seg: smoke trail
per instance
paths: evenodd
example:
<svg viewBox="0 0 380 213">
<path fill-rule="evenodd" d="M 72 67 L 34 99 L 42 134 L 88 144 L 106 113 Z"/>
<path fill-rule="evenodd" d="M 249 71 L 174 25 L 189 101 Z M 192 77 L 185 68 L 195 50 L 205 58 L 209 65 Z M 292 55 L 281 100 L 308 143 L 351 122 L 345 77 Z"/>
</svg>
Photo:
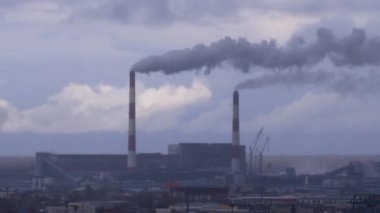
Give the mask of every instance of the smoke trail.
<svg viewBox="0 0 380 213">
<path fill-rule="evenodd" d="M 227 62 L 237 69 L 243 72 L 249 72 L 252 67 L 260 67 L 281 70 L 292 68 L 296 68 L 311 67 L 326 58 L 330 59 L 335 66 L 351 66 L 378 65 L 380 61 L 380 41 L 379 37 L 367 38 L 365 31 L 360 29 L 353 29 L 352 33 L 343 37 L 337 38 L 330 29 L 321 28 L 316 31 L 317 39 L 313 42 L 307 44 L 302 37 L 295 37 L 289 40 L 286 46 L 278 46 L 275 40 L 265 41 L 258 43 L 251 43 L 243 38 L 236 40 L 227 37 L 208 45 L 200 44 L 190 49 L 174 50 L 168 52 L 162 55 L 152 55 L 137 62 L 132 69 L 142 73 L 161 72 L 168 74 L 172 74 L 184 71 L 205 69 L 206 71 L 210 71 L 215 68 L 222 65 L 223 62 Z"/>
<path fill-rule="evenodd" d="M 244 81 L 240 83 L 236 86 L 236 90 L 247 89 L 255 89 L 270 85 L 280 84 L 293 85 L 298 86 L 296 85 L 315 84 L 325 84 L 329 82 L 336 77 L 334 74 L 322 70 L 310 72 L 306 72 L 302 70 L 294 70 L 287 72 L 276 72 L 264 75 L 253 79 L 249 79 Z"/>
<path fill-rule="evenodd" d="M 291 70 L 289 71 L 275 72 L 267 73 L 261 76 L 241 82 L 236 86 L 235 90 L 250 89 L 256 89 L 271 85 L 281 85 L 294 86 L 313 85 L 322 86 L 340 93 L 362 92 L 366 93 L 380 90 L 380 75 L 377 71 L 369 70 L 358 72 L 355 70 L 343 70 L 337 71 L 315 70 L 311 71 L 301 70 Z"/>
</svg>

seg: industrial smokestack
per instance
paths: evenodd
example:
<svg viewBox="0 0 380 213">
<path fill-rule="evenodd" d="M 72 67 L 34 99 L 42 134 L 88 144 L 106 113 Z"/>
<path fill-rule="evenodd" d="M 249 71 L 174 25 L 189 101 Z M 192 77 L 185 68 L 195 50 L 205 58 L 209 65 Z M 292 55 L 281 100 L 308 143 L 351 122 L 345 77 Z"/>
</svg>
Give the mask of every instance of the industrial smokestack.
<svg viewBox="0 0 380 213">
<path fill-rule="evenodd" d="M 128 165 L 127 163 L 128 168 L 135 168 L 136 166 L 136 113 L 135 109 L 136 107 L 135 86 L 135 71 L 130 71 L 130 76 L 129 105 L 129 119 L 128 140 Z"/>
<path fill-rule="evenodd" d="M 240 173 L 240 152 L 239 139 L 240 141 L 239 134 L 239 95 L 238 91 L 234 91 L 233 96 L 233 111 L 232 130 L 232 150 L 231 167 L 231 171 L 233 174 Z"/>
</svg>

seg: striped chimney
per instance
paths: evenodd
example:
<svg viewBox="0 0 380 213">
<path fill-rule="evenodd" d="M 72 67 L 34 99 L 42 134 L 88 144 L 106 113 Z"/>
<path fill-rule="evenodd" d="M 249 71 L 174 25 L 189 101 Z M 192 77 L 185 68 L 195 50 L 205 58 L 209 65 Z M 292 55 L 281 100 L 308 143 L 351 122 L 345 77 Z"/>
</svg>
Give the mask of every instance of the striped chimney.
<svg viewBox="0 0 380 213">
<path fill-rule="evenodd" d="M 135 168 L 136 166 L 136 109 L 135 84 L 135 71 L 130 71 L 130 78 L 129 99 L 129 119 L 128 140 L 128 158 L 127 167 L 130 168 Z"/>
<path fill-rule="evenodd" d="M 238 91 L 234 91 L 233 96 L 233 111 L 232 130 L 232 152 L 231 165 L 231 169 L 232 173 L 239 173 L 240 171 L 240 158 L 239 139 L 240 141 L 239 134 L 239 95 Z"/>
</svg>

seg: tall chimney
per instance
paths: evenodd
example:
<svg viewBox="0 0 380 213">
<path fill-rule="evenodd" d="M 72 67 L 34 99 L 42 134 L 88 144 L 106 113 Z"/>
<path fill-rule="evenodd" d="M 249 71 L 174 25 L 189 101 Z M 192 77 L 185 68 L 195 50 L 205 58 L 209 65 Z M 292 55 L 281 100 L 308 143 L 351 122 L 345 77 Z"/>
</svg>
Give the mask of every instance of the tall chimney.
<svg viewBox="0 0 380 213">
<path fill-rule="evenodd" d="M 130 78 L 129 99 L 129 119 L 128 140 L 128 158 L 127 167 L 130 168 L 135 168 L 136 166 L 136 113 L 135 109 L 136 107 L 135 86 L 135 71 L 130 71 Z"/>
<path fill-rule="evenodd" d="M 240 173 L 240 152 L 239 139 L 240 141 L 239 134 L 239 95 L 238 91 L 234 91 L 233 96 L 233 111 L 232 130 L 232 148 L 231 167 L 231 171 L 233 174 Z"/>
</svg>

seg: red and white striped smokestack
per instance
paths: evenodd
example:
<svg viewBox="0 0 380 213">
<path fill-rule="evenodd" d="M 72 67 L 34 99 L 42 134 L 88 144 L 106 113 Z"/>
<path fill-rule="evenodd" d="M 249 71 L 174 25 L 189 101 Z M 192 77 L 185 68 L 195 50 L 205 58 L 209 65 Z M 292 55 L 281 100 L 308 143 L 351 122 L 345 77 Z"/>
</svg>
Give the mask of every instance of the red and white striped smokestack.
<svg viewBox="0 0 380 213">
<path fill-rule="evenodd" d="M 130 168 L 135 168 L 136 166 L 136 107 L 135 86 L 135 71 L 130 71 L 130 78 L 129 99 L 129 119 L 128 140 L 128 158 L 127 167 Z"/>
<path fill-rule="evenodd" d="M 239 95 L 238 91 L 234 91 L 233 96 L 233 111 L 232 130 L 232 152 L 231 165 L 231 169 L 232 173 L 239 173 L 240 171 L 240 148 L 239 144 L 240 139 L 239 132 Z"/>
</svg>

